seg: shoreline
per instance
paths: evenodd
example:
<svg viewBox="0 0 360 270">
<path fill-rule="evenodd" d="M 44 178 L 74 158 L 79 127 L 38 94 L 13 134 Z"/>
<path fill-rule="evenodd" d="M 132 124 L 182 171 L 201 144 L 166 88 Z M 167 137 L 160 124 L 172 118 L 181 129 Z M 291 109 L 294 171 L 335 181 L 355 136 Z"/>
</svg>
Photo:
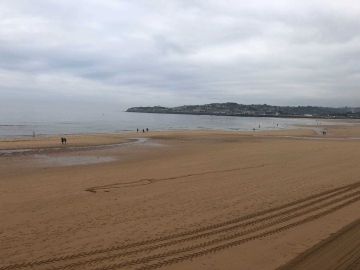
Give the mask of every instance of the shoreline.
<svg viewBox="0 0 360 270">
<path fill-rule="evenodd" d="M 360 120 L 360 117 L 356 117 L 336 116 L 317 116 L 295 115 L 275 115 L 277 114 L 269 115 L 260 115 L 262 114 L 257 115 L 241 114 L 213 113 L 209 113 L 181 112 L 160 112 L 162 111 L 156 112 L 137 111 L 133 110 L 135 111 L 125 111 L 123 112 L 132 113 L 139 113 L 154 114 L 187 115 L 196 115 L 217 116 L 224 116 L 239 117 L 243 117 L 250 118 L 248 117 L 259 118 L 267 118 L 294 119 L 298 119 L 331 120 Z"/>
<path fill-rule="evenodd" d="M 256 137 L 270 137 L 304 139 L 319 139 L 356 140 L 360 139 L 360 123 L 352 123 L 346 124 L 341 122 L 328 125 L 324 124 L 320 126 L 312 125 L 303 125 L 293 126 L 286 129 L 260 130 L 262 129 L 250 130 L 243 130 L 201 129 L 195 129 L 191 130 L 187 129 L 171 130 L 156 130 L 144 133 L 131 131 L 114 133 L 115 132 L 103 133 L 85 133 L 64 135 L 68 138 L 68 144 L 62 146 L 60 139 L 63 135 L 40 135 L 35 137 L 29 136 L 25 138 L 16 137 L 0 138 L 0 151 L 14 151 L 21 150 L 25 151 L 52 149 L 78 149 L 90 147 L 98 147 L 115 146 L 119 144 L 130 143 L 135 141 L 140 138 L 146 138 L 148 139 L 167 136 L 175 136 L 181 134 L 187 136 L 191 135 L 198 136 L 205 136 L 209 134 L 224 135 L 232 135 Z M 328 134 L 325 136 L 321 135 L 321 130 L 327 130 Z"/>
<path fill-rule="evenodd" d="M 66 145 L 62 145 L 60 139 L 63 135 L 45 135 L 27 138 L 14 138 L 0 139 L 0 151 L 10 150 L 26 150 L 49 149 L 60 149 L 79 148 L 109 146 L 132 142 L 133 141 L 139 138 L 150 138 L 154 137 L 180 134 L 185 135 L 206 136 L 207 134 L 228 135 L 251 136 L 265 136 L 294 135 L 305 136 L 316 135 L 315 127 L 300 127 L 296 129 L 292 128 L 288 129 L 266 130 L 244 131 L 220 130 L 174 130 L 142 132 L 97 133 L 77 134 L 67 135 L 68 142 Z"/>
<path fill-rule="evenodd" d="M 146 116 L 134 117 L 133 121 L 144 127 L 148 125 L 148 120 L 152 123 L 149 127 L 151 131 L 155 130 L 160 132 L 175 131 L 188 131 L 197 130 L 204 131 L 208 130 L 215 131 L 235 131 L 239 132 L 246 131 L 258 130 L 258 126 L 261 122 L 261 130 L 284 130 L 296 128 L 303 125 L 308 126 L 312 125 L 316 126 L 320 123 L 332 123 L 336 125 L 340 123 L 360 123 L 356 120 L 312 119 L 299 119 L 260 117 L 253 117 L 250 121 L 248 117 L 240 118 L 242 117 L 221 116 L 214 118 L 211 116 L 188 117 L 170 118 L 165 117 L 169 124 L 161 124 L 164 117 L 145 117 L 150 114 L 144 114 Z M 120 133 L 124 134 L 134 132 L 137 127 L 128 123 L 123 124 L 112 119 L 103 124 L 97 120 L 90 124 L 86 122 L 70 122 L 66 124 L 54 122 L 34 123 L 30 122 L 28 123 L 0 125 L 0 140 L 29 139 L 33 138 L 33 131 L 36 132 L 36 137 L 63 136 L 102 134 Z M 228 125 L 224 125 L 222 121 L 227 121 Z M 155 124 L 154 120 L 159 121 L 159 123 Z M 117 126 L 123 129 L 116 129 Z"/>
</svg>

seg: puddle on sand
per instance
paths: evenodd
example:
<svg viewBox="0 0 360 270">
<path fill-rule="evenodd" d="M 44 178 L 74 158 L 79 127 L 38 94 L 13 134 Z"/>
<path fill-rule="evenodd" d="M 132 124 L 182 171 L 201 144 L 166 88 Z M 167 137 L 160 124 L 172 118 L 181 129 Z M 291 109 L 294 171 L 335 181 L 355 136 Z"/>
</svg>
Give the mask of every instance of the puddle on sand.
<svg viewBox="0 0 360 270">
<path fill-rule="evenodd" d="M 15 154 L 29 152 L 32 150 L 30 149 L 11 149 L 9 150 L 0 150 L 0 156 L 9 156 L 13 154 Z"/>
<path fill-rule="evenodd" d="M 116 160 L 115 158 L 111 157 L 86 156 L 59 156 L 39 155 L 35 155 L 36 160 L 41 164 L 43 165 L 52 166 L 66 166 L 85 165 L 109 162 Z"/>
</svg>

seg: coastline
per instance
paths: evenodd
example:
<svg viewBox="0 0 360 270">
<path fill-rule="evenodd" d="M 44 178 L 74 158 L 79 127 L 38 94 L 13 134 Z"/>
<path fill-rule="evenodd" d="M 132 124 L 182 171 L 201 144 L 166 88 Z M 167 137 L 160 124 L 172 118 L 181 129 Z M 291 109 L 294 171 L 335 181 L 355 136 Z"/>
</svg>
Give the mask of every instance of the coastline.
<svg viewBox="0 0 360 270">
<path fill-rule="evenodd" d="M 141 131 L 137 132 L 121 132 L 74 134 L 65 135 L 68 140 L 68 145 L 62 145 L 60 139 L 63 135 L 42 135 L 34 137 L 30 136 L 24 137 L 10 136 L 0 139 L 0 150 L 21 150 L 52 149 L 65 149 L 70 147 L 77 148 L 85 148 L 99 146 L 109 146 L 132 142 L 138 138 L 162 138 L 168 136 L 175 136 L 179 134 L 195 136 L 205 136 L 209 134 L 223 135 L 226 136 L 230 135 L 247 136 L 264 136 L 311 137 L 313 136 L 323 138 L 355 138 L 360 137 L 360 122 L 353 122 L 355 121 L 345 122 L 340 121 L 332 122 L 324 122 L 320 125 L 300 125 L 294 126 L 284 129 L 263 130 L 259 129 L 246 131 L 224 130 L 204 130 L 200 129 L 192 130 L 185 129 L 173 130 L 158 130 L 142 133 Z M 327 130 L 327 137 L 320 136 L 322 130 Z"/>
<path fill-rule="evenodd" d="M 24 139 L 32 139 L 34 132 L 36 137 L 57 136 L 55 135 L 67 136 L 76 135 L 119 133 L 131 133 L 137 129 L 148 128 L 152 131 L 157 130 L 155 131 L 204 130 L 247 131 L 252 131 L 254 127 L 256 130 L 261 123 L 261 130 L 267 130 L 288 129 L 299 124 L 307 125 L 316 124 L 320 122 L 312 119 L 292 119 L 244 117 L 218 116 L 211 116 L 205 115 L 201 116 L 191 115 L 174 115 L 139 113 L 131 113 L 121 112 L 121 113 L 110 115 L 105 119 L 96 118 L 92 120 L 59 122 L 55 120 L 46 122 L 14 122 L 11 124 L 0 126 L 0 140 L 11 138 Z"/>
<path fill-rule="evenodd" d="M 179 134 L 182 134 L 186 136 L 205 136 L 209 134 L 213 134 L 226 136 L 230 135 L 249 136 L 255 136 L 259 135 L 264 136 L 288 135 L 307 136 L 316 135 L 316 133 L 312 127 L 301 127 L 297 129 L 267 130 L 247 131 L 236 131 L 214 130 L 177 130 L 157 131 L 153 131 L 145 133 L 139 132 L 104 133 L 82 134 L 73 134 L 65 136 L 68 140 L 67 145 L 62 145 L 60 138 L 65 135 L 48 135 L 26 138 L 10 137 L 0 140 L 0 150 L 25 150 L 48 149 L 66 149 L 72 147 L 79 148 L 83 147 L 84 148 L 100 146 L 111 146 L 130 142 L 136 140 L 136 138 L 158 138 L 175 136 Z"/>
<path fill-rule="evenodd" d="M 285 115 L 267 114 L 263 115 L 261 114 L 255 115 L 257 114 L 243 114 L 221 113 L 209 113 L 203 112 L 205 113 L 199 112 L 165 112 L 157 111 L 159 112 L 149 111 L 150 112 L 142 111 L 137 111 L 133 110 L 135 111 L 126 111 L 124 112 L 135 113 L 157 114 L 164 114 L 185 115 L 193 115 L 220 116 L 242 117 L 269 118 L 275 118 L 294 119 L 298 119 L 331 120 L 360 120 L 359 116 L 354 117 L 338 116 L 321 116 L 317 115 L 317 116 L 295 115 Z"/>
</svg>

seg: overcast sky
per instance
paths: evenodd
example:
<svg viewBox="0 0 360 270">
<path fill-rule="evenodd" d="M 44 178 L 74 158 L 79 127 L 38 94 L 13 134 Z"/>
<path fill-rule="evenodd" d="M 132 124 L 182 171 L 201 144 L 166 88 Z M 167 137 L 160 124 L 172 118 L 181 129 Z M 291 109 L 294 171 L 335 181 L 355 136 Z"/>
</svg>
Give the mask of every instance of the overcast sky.
<svg viewBox="0 0 360 270">
<path fill-rule="evenodd" d="M 0 113 L 27 113 L 34 108 L 89 105 L 93 108 L 113 106 L 124 109 L 129 106 L 146 105 L 165 105 L 200 104 L 214 102 L 263 103 L 282 105 L 360 106 L 360 1 L 330 0 L 277 1 L 173 0 L 76 0 L 0 0 Z"/>
</svg>

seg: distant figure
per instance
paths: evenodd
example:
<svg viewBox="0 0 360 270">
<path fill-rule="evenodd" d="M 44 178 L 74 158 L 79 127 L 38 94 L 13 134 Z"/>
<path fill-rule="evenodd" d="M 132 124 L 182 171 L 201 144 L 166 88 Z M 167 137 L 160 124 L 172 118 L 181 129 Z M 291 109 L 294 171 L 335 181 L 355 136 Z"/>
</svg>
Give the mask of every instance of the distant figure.
<svg viewBox="0 0 360 270">
<path fill-rule="evenodd" d="M 36 136 L 35 131 L 33 131 L 33 135 L 32 135 L 35 139 Z"/>
<path fill-rule="evenodd" d="M 137 127 L 137 132 L 138 134 L 139 130 Z"/>
<path fill-rule="evenodd" d="M 146 132 L 149 132 L 149 130 L 150 129 L 146 128 Z"/>
<path fill-rule="evenodd" d="M 61 143 L 63 144 L 67 144 L 67 139 L 65 137 L 61 137 Z"/>
<path fill-rule="evenodd" d="M 253 128 L 253 132 L 254 131 L 257 129 Z"/>
<path fill-rule="evenodd" d="M 259 130 L 261 126 L 259 123 Z"/>
<path fill-rule="evenodd" d="M 142 132 L 145 133 L 145 131 L 146 130 L 142 129 Z"/>
<path fill-rule="evenodd" d="M 327 132 L 325 130 L 322 132 L 324 136 L 325 135 L 326 135 Z"/>
<path fill-rule="evenodd" d="M 277 128 L 279 125 L 280 124 L 277 124 Z"/>
</svg>

